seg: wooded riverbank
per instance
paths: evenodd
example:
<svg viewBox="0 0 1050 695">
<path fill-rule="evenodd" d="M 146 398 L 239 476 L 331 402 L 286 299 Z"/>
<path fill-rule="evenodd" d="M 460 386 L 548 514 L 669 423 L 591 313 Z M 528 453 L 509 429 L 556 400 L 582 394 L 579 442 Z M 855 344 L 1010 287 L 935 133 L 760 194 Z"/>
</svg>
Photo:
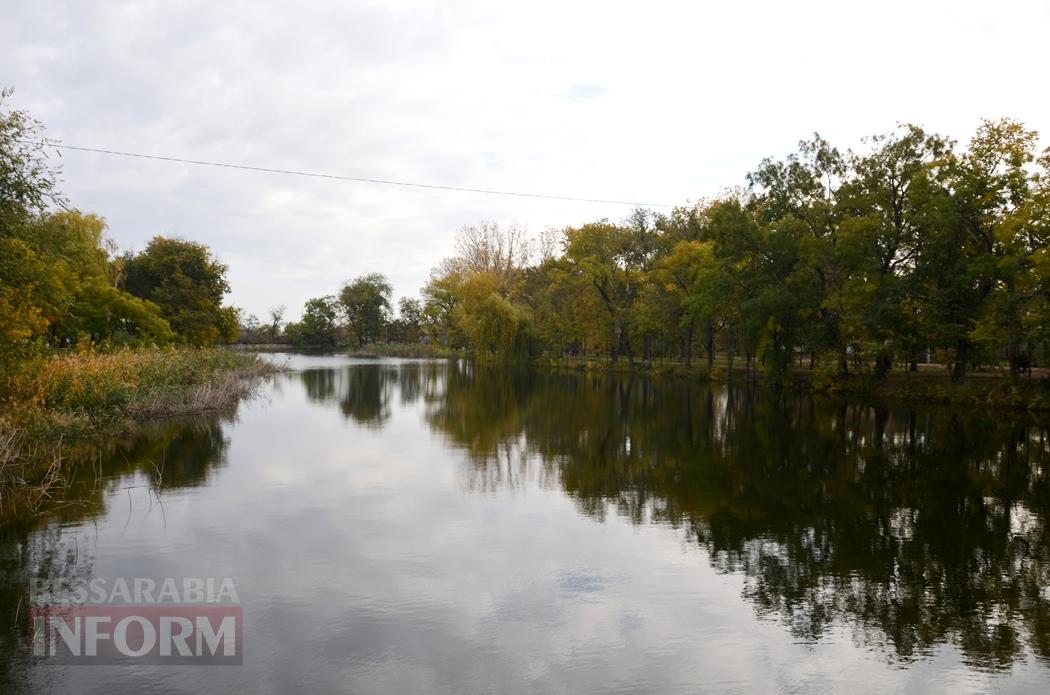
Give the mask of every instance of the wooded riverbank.
<svg viewBox="0 0 1050 695">
<path fill-rule="evenodd" d="M 768 374 L 739 360 L 731 367 L 723 355 L 709 368 L 705 362 L 687 366 L 676 360 L 635 361 L 574 357 L 546 358 L 535 361 L 533 366 L 543 369 L 628 373 L 649 376 L 714 381 L 751 382 L 819 393 L 834 397 L 851 396 L 888 404 L 914 406 L 928 404 L 950 405 L 975 409 L 1000 408 L 1017 412 L 1050 413 L 1050 383 L 1044 370 L 1034 370 L 1032 375 L 1011 375 L 1007 369 L 973 371 L 962 381 L 953 380 L 949 365 L 921 364 L 916 372 L 905 369 L 891 370 L 881 375 L 861 371 L 847 376 L 829 369 L 793 367 L 774 381 Z"/>
</svg>

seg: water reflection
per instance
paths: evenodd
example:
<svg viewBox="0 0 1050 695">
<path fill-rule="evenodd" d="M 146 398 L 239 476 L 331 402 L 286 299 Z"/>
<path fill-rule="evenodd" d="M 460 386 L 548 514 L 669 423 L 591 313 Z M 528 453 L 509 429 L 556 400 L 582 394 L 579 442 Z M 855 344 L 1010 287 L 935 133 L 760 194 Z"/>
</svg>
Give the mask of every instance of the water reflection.
<svg viewBox="0 0 1050 695">
<path fill-rule="evenodd" d="M 1047 428 L 1029 423 L 935 409 L 918 411 L 819 401 L 802 395 L 603 375 L 478 369 L 462 363 L 325 364 L 318 359 L 275 383 L 271 402 L 254 429 L 231 429 L 232 417 L 157 424 L 82 458 L 70 490 L 35 524 L 0 529 L 0 616 L 24 615 L 30 576 L 79 579 L 93 572 L 91 553 L 69 545 L 61 529 L 103 518 L 127 486 L 144 486 L 162 505 L 165 493 L 205 486 L 213 492 L 192 512 L 238 519 L 236 534 L 217 524 L 191 540 L 213 559 L 232 553 L 246 583 L 257 579 L 258 561 L 278 569 L 256 583 L 260 612 L 281 614 L 281 628 L 295 624 L 291 607 L 353 642 L 355 664 L 385 663 L 402 643 L 458 661 L 452 677 L 470 669 L 476 644 L 489 644 L 489 633 L 454 630 L 463 605 L 428 592 L 431 585 L 456 589 L 472 577 L 465 571 L 434 583 L 432 569 L 485 564 L 485 548 L 464 541 L 483 517 L 470 503 L 537 488 L 560 501 L 568 496 L 581 514 L 598 522 L 624 520 L 669 537 L 679 533 L 702 563 L 744 581 L 743 599 L 760 614 L 781 622 L 794 639 L 818 643 L 842 627 L 897 666 L 929 656 L 942 644 L 955 644 L 972 670 L 1001 671 L 1031 655 L 1050 662 L 1050 556 Z M 497 596 L 495 616 L 516 630 L 545 609 L 555 626 L 559 608 L 548 593 L 599 606 L 614 585 L 615 567 L 559 567 L 546 584 L 516 586 L 512 567 L 490 570 L 515 593 Z M 24 621 L 0 621 L 0 690 L 26 681 Z M 313 575 L 294 559 L 314 559 L 333 582 L 316 603 L 295 584 Z M 445 498 L 432 494 L 445 454 L 451 448 L 461 467 Z M 303 488 L 279 488 L 280 513 L 247 497 L 266 494 L 265 475 L 283 486 L 302 478 Z M 409 508 L 422 520 L 400 535 L 392 530 Z M 216 482 L 230 457 L 239 478 L 224 489 Z M 575 549 L 576 535 L 543 545 L 541 551 Z M 116 555 L 141 572 L 135 545 Z M 338 655 L 321 664 L 333 678 L 342 673 Z M 158 550 L 172 552 L 166 536 L 145 536 Z M 585 522 L 568 506 L 565 514 L 578 526 L 605 529 Z M 293 651 L 279 671 L 311 657 Z M 614 617 L 628 628 L 640 619 L 628 611 Z M 370 451 L 383 463 L 371 469 L 360 462 Z M 327 613 L 347 601 L 341 623 Z M 408 583 L 410 570 L 425 574 L 428 582 Z M 379 643 L 391 651 L 368 661 Z M 389 586 L 388 606 L 375 597 Z M 257 663 L 288 647 L 282 642 Z M 672 635 L 688 627 L 669 622 Z M 357 492 L 353 505 L 339 496 Z"/>
<path fill-rule="evenodd" d="M 224 464 L 228 440 L 224 434 L 223 422 L 235 418 L 235 411 L 221 416 L 167 420 L 142 426 L 126 439 L 99 443 L 80 449 L 67 473 L 68 485 L 54 493 L 38 518 L 0 526 L 0 634 L 0 692 L 28 692 L 32 680 L 28 668 L 31 663 L 26 639 L 32 580 L 43 580 L 60 594 L 90 580 L 93 575 L 91 549 L 80 545 L 75 535 L 70 542 L 62 532 L 65 526 L 103 517 L 115 493 L 133 488 L 146 488 L 151 504 L 163 505 L 163 495 L 167 492 L 206 484 L 212 472 Z"/>
<path fill-rule="evenodd" d="M 336 402 L 344 416 L 361 425 L 380 427 L 390 418 L 390 389 L 398 380 L 398 372 L 394 369 L 384 369 L 372 367 L 336 371 L 328 369 L 313 369 L 302 371 L 301 377 L 308 396 L 312 401 L 320 403 Z"/>
<path fill-rule="evenodd" d="M 1045 522 L 1050 500 L 1047 489 L 1047 429 L 1001 419 L 967 418 L 946 411 L 924 412 L 817 402 L 807 397 L 734 389 L 719 391 L 677 383 L 601 376 L 517 374 L 465 369 L 450 371 L 443 392 L 428 403 L 427 422 L 464 449 L 470 459 L 467 486 L 484 491 L 521 485 L 522 480 L 556 481 L 584 513 L 599 520 L 612 511 L 638 523 L 664 523 L 683 530 L 706 550 L 717 569 L 747 576 L 745 595 L 761 614 L 779 616 L 796 638 L 817 640 L 838 623 L 847 622 L 862 643 L 882 646 L 893 659 L 906 661 L 929 653 L 936 644 L 955 642 L 973 667 L 1002 670 L 1031 650 L 1042 659 L 1050 659 L 1050 540 Z"/>
</svg>

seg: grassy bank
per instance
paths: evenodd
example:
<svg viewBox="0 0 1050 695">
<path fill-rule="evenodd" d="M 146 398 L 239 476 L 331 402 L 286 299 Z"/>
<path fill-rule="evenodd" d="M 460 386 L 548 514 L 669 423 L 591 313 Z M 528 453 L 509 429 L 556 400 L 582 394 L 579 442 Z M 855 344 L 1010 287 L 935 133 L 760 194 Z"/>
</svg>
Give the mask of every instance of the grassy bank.
<svg viewBox="0 0 1050 695">
<path fill-rule="evenodd" d="M 261 376 L 276 368 L 253 354 L 219 349 L 139 349 L 105 353 L 69 354 L 16 362 L 5 370 L 0 418 L 0 521 L 37 510 L 66 477 L 66 462 L 100 439 L 124 436 L 140 422 L 165 417 L 227 411 L 252 392 Z"/>
</svg>

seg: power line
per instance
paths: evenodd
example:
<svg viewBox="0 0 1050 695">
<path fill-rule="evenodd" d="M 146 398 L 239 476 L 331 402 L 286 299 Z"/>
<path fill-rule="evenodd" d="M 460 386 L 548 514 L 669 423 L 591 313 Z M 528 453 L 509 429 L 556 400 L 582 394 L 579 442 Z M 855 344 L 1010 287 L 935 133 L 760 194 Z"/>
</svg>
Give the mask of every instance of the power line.
<svg viewBox="0 0 1050 695">
<path fill-rule="evenodd" d="M 50 147 L 57 149 L 78 151 L 167 162 L 171 162 L 259 172 L 375 184 L 483 194 L 567 201 L 647 207 L 672 208 L 674 205 L 607 199 L 602 199 L 535 193 L 463 187 L 349 176 L 217 162 L 175 157 L 135 153 L 105 149 L 59 144 L 52 142 L 38 142 L 17 140 L 22 143 Z"/>
</svg>

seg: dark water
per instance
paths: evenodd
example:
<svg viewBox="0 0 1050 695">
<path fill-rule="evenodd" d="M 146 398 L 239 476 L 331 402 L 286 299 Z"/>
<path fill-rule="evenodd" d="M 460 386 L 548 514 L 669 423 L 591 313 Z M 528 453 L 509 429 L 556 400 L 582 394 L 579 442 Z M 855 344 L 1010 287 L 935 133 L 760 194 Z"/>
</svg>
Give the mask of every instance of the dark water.
<svg viewBox="0 0 1050 695">
<path fill-rule="evenodd" d="M 0 692 L 186 693 L 193 692 L 515 693 L 800 692 L 1047 692 L 1050 688 L 1050 455 L 1047 429 L 989 413 L 967 416 L 944 410 L 913 411 L 814 401 L 806 397 L 594 375 L 511 372 L 432 362 L 356 361 L 334 357 L 294 357 L 294 372 L 279 376 L 234 414 L 202 421 L 159 424 L 78 469 L 76 492 L 56 502 L 50 517 L 28 527 L 0 530 Z M 245 615 L 243 666 L 61 666 L 29 660 L 25 638 L 29 578 L 186 577 L 232 577 Z"/>
</svg>

